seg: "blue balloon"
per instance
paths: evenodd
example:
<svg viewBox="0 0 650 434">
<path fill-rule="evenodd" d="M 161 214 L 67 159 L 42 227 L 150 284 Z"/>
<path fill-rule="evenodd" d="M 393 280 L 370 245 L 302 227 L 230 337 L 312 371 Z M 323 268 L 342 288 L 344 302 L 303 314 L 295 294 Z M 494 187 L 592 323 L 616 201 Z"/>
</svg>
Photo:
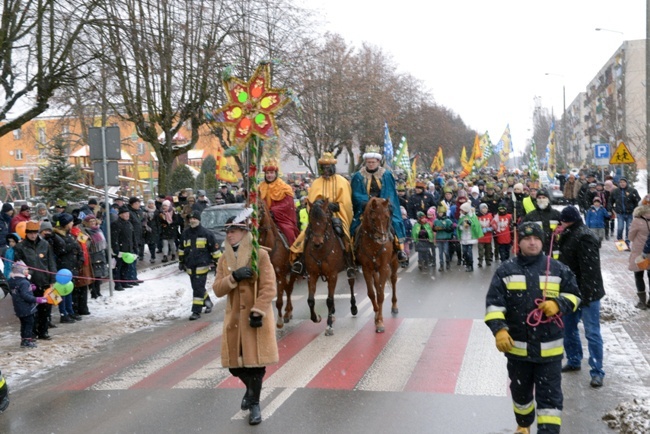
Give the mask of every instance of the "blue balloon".
<svg viewBox="0 0 650 434">
<path fill-rule="evenodd" d="M 71 282 L 73 276 L 71 271 L 68 269 L 62 269 L 57 272 L 56 277 L 56 282 L 62 285 L 66 285 L 67 283 Z"/>
</svg>

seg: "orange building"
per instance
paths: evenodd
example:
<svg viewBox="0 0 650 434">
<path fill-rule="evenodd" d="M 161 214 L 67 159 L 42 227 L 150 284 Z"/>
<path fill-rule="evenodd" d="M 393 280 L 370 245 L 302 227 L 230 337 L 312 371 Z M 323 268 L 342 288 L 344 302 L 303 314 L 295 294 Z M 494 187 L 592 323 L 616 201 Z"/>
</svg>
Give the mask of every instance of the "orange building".
<svg viewBox="0 0 650 434">
<path fill-rule="evenodd" d="M 85 178 L 82 183 L 92 186 L 94 173 L 92 163 L 89 158 L 89 146 L 82 140 L 80 124 L 75 118 L 65 117 L 43 117 L 32 120 L 13 132 L 0 138 L 0 187 L 19 192 L 15 200 L 28 198 L 36 194 L 34 181 L 39 177 L 38 168 L 48 164 L 47 155 L 48 148 L 54 139 L 60 137 L 68 142 L 70 163 L 78 165 L 82 168 Z M 117 118 L 111 118 L 107 126 L 119 126 L 122 140 L 121 154 L 122 158 L 118 163 L 121 183 L 120 189 L 123 194 L 134 194 L 144 196 L 151 196 L 152 187 L 157 183 L 158 173 L 158 166 L 156 154 L 150 144 L 142 141 L 137 135 L 133 124 Z M 178 163 L 187 164 L 199 170 L 204 159 L 209 155 L 217 156 L 221 149 L 218 139 L 211 133 L 208 127 L 203 127 L 200 132 L 200 138 L 194 149 L 187 154 L 179 157 Z M 179 133 L 174 137 L 174 141 L 181 145 L 187 142 L 192 133 L 183 126 Z M 98 118 L 94 126 L 101 126 Z"/>
</svg>

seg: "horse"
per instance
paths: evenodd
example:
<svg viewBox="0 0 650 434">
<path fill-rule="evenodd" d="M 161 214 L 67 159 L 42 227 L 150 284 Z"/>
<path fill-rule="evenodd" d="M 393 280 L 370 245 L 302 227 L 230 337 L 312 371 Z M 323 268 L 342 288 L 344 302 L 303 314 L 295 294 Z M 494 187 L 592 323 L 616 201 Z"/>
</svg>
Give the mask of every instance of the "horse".
<svg viewBox="0 0 650 434">
<path fill-rule="evenodd" d="M 375 325 L 376 333 L 384 333 L 383 315 L 382 311 L 384 298 L 384 288 L 389 277 L 392 285 L 392 302 L 391 313 L 395 316 L 398 312 L 396 291 L 397 273 L 399 264 L 396 251 L 393 244 L 393 235 L 390 229 L 392 214 L 390 201 L 386 199 L 373 197 L 367 204 L 361 218 L 361 223 L 357 231 L 355 245 L 356 249 L 356 260 L 361 265 L 364 278 L 367 286 L 368 296 L 372 303 L 375 314 Z"/>
<path fill-rule="evenodd" d="M 289 247 L 285 239 L 283 239 L 277 226 L 273 220 L 267 207 L 264 201 L 258 201 L 259 219 L 259 244 L 270 249 L 269 255 L 276 275 L 277 293 L 276 306 L 278 313 L 276 326 L 279 330 L 292 319 L 293 307 L 291 300 L 291 296 L 296 278 L 295 274 L 291 272 L 290 252 Z M 282 314 L 283 302 L 283 294 L 287 295 L 287 302 L 284 315 Z"/>
<path fill-rule="evenodd" d="M 308 277 L 308 305 L 310 309 L 311 320 L 316 323 L 321 322 L 321 317 L 314 312 L 315 303 L 314 296 L 318 278 L 321 277 L 328 285 L 328 296 L 326 301 L 328 309 L 327 328 L 325 332 L 326 337 L 333 335 L 333 324 L 335 320 L 335 313 L 334 296 L 339 272 L 346 269 L 346 263 L 344 257 L 345 251 L 341 239 L 336 235 L 332 223 L 333 215 L 329 208 L 329 199 L 318 199 L 314 203 L 310 203 L 309 222 L 305 239 L 304 256 L 304 263 Z M 351 315 L 357 315 L 356 301 L 354 293 L 354 278 L 348 278 L 351 296 Z"/>
</svg>

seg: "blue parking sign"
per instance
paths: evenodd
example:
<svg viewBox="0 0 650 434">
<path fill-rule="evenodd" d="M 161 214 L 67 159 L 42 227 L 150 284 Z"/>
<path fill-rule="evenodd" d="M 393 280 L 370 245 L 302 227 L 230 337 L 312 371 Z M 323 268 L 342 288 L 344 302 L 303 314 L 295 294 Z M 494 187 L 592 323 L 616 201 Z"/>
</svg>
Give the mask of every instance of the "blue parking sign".
<svg viewBox="0 0 650 434">
<path fill-rule="evenodd" d="M 595 158 L 598 159 L 609 159 L 610 157 L 610 145 L 607 143 L 601 143 L 599 144 L 595 144 L 594 146 Z"/>
</svg>

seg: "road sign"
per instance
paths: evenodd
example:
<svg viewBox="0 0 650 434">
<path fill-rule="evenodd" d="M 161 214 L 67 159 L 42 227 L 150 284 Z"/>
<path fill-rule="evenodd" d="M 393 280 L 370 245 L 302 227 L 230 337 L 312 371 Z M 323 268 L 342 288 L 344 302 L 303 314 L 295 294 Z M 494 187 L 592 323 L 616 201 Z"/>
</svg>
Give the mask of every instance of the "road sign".
<svg viewBox="0 0 650 434">
<path fill-rule="evenodd" d="M 120 134 L 119 127 L 105 127 L 106 157 L 107 160 L 121 160 Z M 88 133 L 89 156 L 92 161 L 103 160 L 102 141 L 102 128 L 98 127 L 90 127 Z"/>
<path fill-rule="evenodd" d="M 634 158 L 629 150 L 625 144 L 621 141 L 618 146 L 616 150 L 611 157 L 609 161 L 610 164 L 632 164 L 636 162 Z"/>
<path fill-rule="evenodd" d="M 117 161 L 107 161 L 107 175 L 108 181 L 106 184 L 104 180 L 103 162 L 97 161 L 93 162 L 94 178 L 94 183 L 95 187 L 114 186 L 120 186 L 119 177 L 119 169 Z"/>
<path fill-rule="evenodd" d="M 607 143 L 599 143 L 594 145 L 594 161 L 596 166 L 605 166 L 609 165 L 609 160 L 611 156 L 610 145 Z"/>
</svg>

